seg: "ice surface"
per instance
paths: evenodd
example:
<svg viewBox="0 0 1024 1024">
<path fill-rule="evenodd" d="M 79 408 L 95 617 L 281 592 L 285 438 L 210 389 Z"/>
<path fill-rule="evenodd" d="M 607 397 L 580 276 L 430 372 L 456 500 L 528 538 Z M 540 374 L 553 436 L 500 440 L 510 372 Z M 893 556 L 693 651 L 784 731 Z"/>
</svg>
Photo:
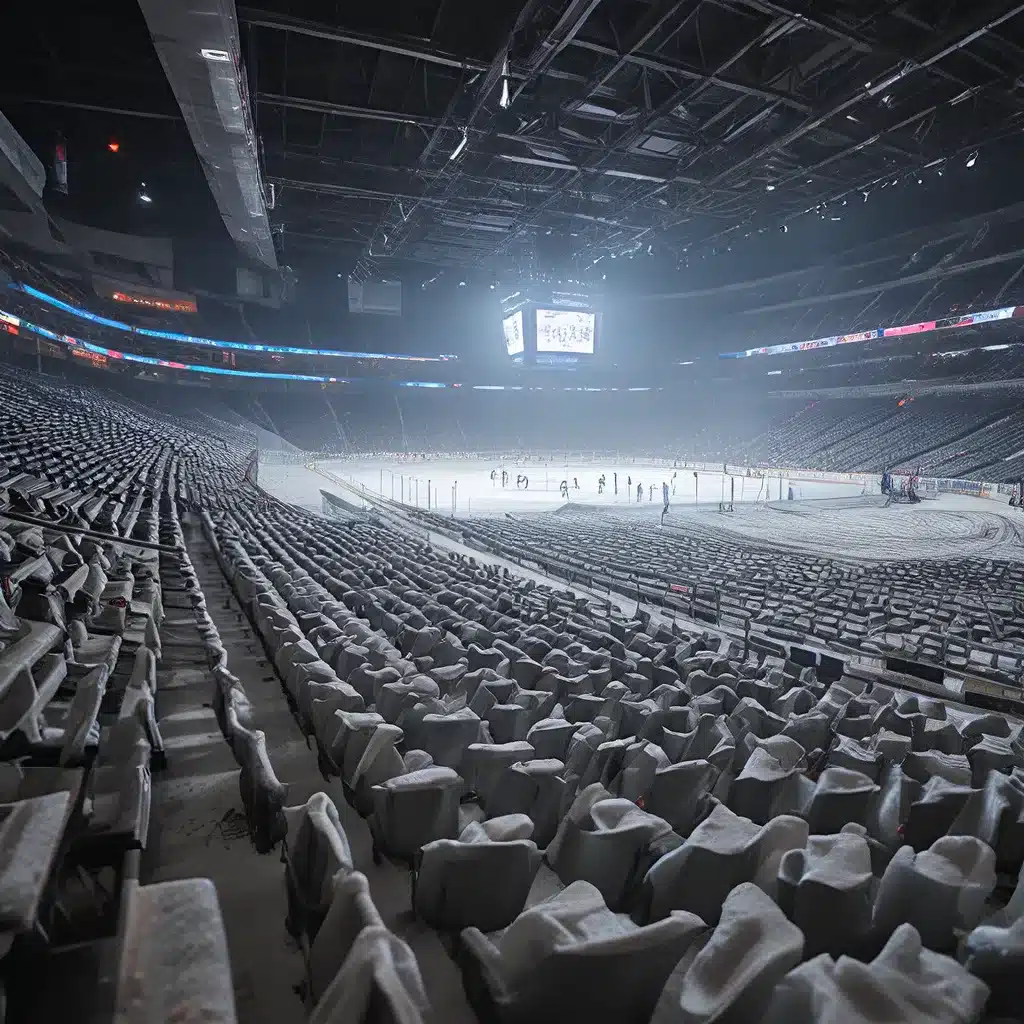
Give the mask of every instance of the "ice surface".
<svg viewBox="0 0 1024 1024">
<path fill-rule="evenodd" d="M 320 464 L 321 468 L 373 495 L 400 500 L 426 508 L 428 480 L 437 510 L 451 513 L 454 501 L 457 515 L 553 510 L 566 503 L 558 491 L 562 479 L 568 482 L 571 503 L 636 509 L 636 484 L 643 484 L 642 506 L 662 509 L 662 483 L 668 483 L 673 504 L 716 503 L 730 500 L 730 478 L 720 473 L 700 472 L 696 480 L 691 469 L 672 469 L 641 461 L 602 465 L 528 461 L 516 464 L 467 460 L 433 460 L 402 463 L 369 460 L 364 462 L 341 461 Z M 273 494 L 307 507 L 320 507 L 319 488 L 333 489 L 328 479 L 302 466 L 284 466 L 260 463 L 260 484 Z M 861 495 L 862 485 L 837 482 L 782 479 L 783 498 L 792 485 L 795 497 L 807 499 Z M 772 501 L 779 498 L 779 474 L 769 479 L 735 477 L 735 502 L 764 501 L 770 489 Z M 529 488 L 516 488 L 516 478 L 521 474 L 529 477 Z M 502 489 L 500 475 L 503 464 L 510 477 L 507 486 Z M 598 494 L 598 479 L 603 473 L 607 484 L 603 494 Z M 494 482 L 489 478 L 492 470 L 498 471 Z M 615 490 L 615 473 L 618 477 L 618 494 Z"/>
<path fill-rule="evenodd" d="M 673 469 L 637 461 L 603 466 L 529 462 L 505 464 L 510 482 L 501 488 L 501 463 L 452 459 L 419 461 L 341 461 L 318 464 L 317 469 L 261 462 L 259 481 L 269 492 L 289 502 L 320 512 L 322 488 L 352 500 L 354 495 L 337 484 L 338 479 L 371 496 L 382 496 L 426 509 L 429 483 L 431 507 L 442 513 L 468 516 L 526 515 L 553 511 L 567 505 L 558 488 L 563 479 L 569 481 L 569 505 L 584 505 L 625 517 L 661 517 L 663 482 L 669 484 L 671 508 L 665 524 L 689 530 L 712 530 L 736 539 L 790 547 L 830 556 L 872 559 L 994 557 L 1018 560 L 1024 558 L 1013 524 L 1020 522 L 1003 503 L 972 497 L 948 495 L 916 505 L 885 505 L 874 484 L 782 479 L 783 501 L 779 501 L 779 474 L 751 478 L 701 471 L 695 481 L 692 469 Z M 718 503 L 729 500 L 732 479 L 735 483 L 735 512 L 721 514 Z M 529 477 L 529 488 L 516 488 L 515 480 L 521 473 Z M 597 482 L 603 473 L 608 483 L 603 494 L 598 494 Z M 636 503 L 636 483 L 644 484 L 643 501 Z M 618 494 L 614 488 L 614 474 L 618 473 Z M 787 500 L 792 485 L 795 501 Z"/>
</svg>

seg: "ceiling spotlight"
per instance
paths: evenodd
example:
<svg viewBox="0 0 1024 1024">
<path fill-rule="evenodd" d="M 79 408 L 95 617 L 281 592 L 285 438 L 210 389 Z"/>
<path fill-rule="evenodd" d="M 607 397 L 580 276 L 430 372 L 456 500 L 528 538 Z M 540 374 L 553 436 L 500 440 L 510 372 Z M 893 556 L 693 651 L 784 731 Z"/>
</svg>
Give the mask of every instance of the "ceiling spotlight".
<svg viewBox="0 0 1024 1024">
<path fill-rule="evenodd" d="M 970 155 L 966 163 L 966 167 L 970 168 L 974 167 L 977 161 L 978 157 L 978 151 L 973 151 Z"/>
<path fill-rule="evenodd" d="M 496 286 L 494 283 L 491 283 L 489 287 L 491 291 L 492 290 L 495 290 Z"/>
<path fill-rule="evenodd" d="M 782 234 L 783 233 L 788 233 L 788 225 L 784 224 L 781 227 Z"/>
<path fill-rule="evenodd" d="M 139 201 L 145 204 L 149 204 L 152 203 L 152 197 L 149 195 L 144 186 L 143 187 L 138 194 Z"/>
<path fill-rule="evenodd" d="M 923 184 L 923 179 L 919 178 L 918 177 L 917 182 L 919 185 Z"/>
<path fill-rule="evenodd" d="M 777 187 L 773 184 L 768 184 L 766 187 L 766 191 L 773 192 L 776 188 Z"/>
<path fill-rule="evenodd" d="M 461 154 L 468 144 L 468 129 L 463 129 L 462 137 L 455 149 L 451 154 L 449 158 L 452 161 L 456 160 Z"/>
<path fill-rule="evenodd" d="M 107 145 L 108 150 L 113 153 L 118 153 L 120 148 L 120 143 L 115 140 L 110 140 Z"/>
<path fill-rule="evenodd" d="M 463 280 L 462 280 L 458 282 L 458 286 L 461 287 L 465 287 L 467 283 Z"/>
<path fill-rule="evenodd" d="M 509 65 L 507 55 L 503 62 L 502 73 L 502 88 L 499 100 L 499 106 L 503 109 L 508 109 L 511 102 L 508 79 L 509 73 Z"/>
<path fill-rule="evenodd" d="M 200 55 L 205 59 L 212 62 L 222 62 L 227 63 L 231 61 L 230 53 L 222 49 L 204 48 L 200 50 Z"/>
</svg>

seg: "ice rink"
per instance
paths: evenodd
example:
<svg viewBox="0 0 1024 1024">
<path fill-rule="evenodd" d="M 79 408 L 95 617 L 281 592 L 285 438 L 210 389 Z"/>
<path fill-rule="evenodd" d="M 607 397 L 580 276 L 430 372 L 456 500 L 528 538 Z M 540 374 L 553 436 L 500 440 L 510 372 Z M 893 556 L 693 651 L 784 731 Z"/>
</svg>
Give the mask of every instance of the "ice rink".
<svg viewBox="0 0 1024 1024">
<path fill-rule="evenodd" d="M 510 483 L 502 489 L 499 465 L 477 461 L 437 460 L 417 463 L 338 461 L 316 465 L 260 463 L 259 481 L 266 490 L 285 501 L 318 512 L 322 510 L 321 488 L 351 500 L 354 492 L 339 484 L 340 480 L 356 491 L 390 498 L 426 509 L 428 484 L 433 509 L 458 516 L 544 513 L 574 505 L 603 508 L 633 517 L 661 519 L 661 481 L 676 485 L 666 526 L 729 535 L 740 541 L 805 550 L 836 558 L 883 560 L 913 558 L 937 559 L 972 556 L 1018 559 L 1024 557 L 1024 514 L 1008 508 L 1005 496 L 996 500 L 949 495 L 914 506 L 896 505 L 886 508 L 876 485 L 782 478 L 781 503 L 778 473 L 765 478 L 729 477 L 719 473 L 671 469 L 640 462 L 612 467 L 543 465 L 536 462 L 505 466 Z M 735 480 L 736 512 L 719 515 L 719 501 L 729 498 L 731 480 Z M 529 488 L 515 488 L 515 478 L 522 473 L 530 477 Z M 603 471 L 609 483 L 606 492 L 598 495 L 597 480 Z M 557 491 L 564 478 L 570 485 L 568 504 Z M 644 486 L 642 502 L 635 502 L 637 481 Z M 619 475 L 619 494 L 615 494 L 614 473 Z M 788 487 L 793 486 L 794 501 L 788 501 Z M 491 469 L 497 469 L 496 481 L 490 481 Z"/>
<path fill-rule="evenodd" d="M 780 478 L 729 477 L 720 472 L 699 472 L 695 479 L 693 469 L 673 469 L 642 462 L 614 465 L 547 465 L 533 461 L 503 466 L 509 477 L 506 486 L 501 485 L 502 464 L 453 460 L 400 463 L 345 462 L 323 463 L 318 467 L 369 493 L 426 508 L 428 485 L 431 493 L 431 506 L 448 513 L 482 515 L 550 511 L 567 503 L 558 490 L 563 479 L 568 482 L 570 503 L 603 506 L 636 507 L 638 483 L 643 488 L 641 504 L 661 508 L 663 482 L 669 485 L 671 503 L 680 505 L 713 504 L 730 500 L 732 483 L 735 479 L 735 502 L 764 501 L 769 493 L 772 501 L 780 498 Z M 863 485 L 837 482 L 794 480 L 782 477 L 782 498 L 786 498 L 791 485 L 796 499 L 860 496 Z M 272 467 L 291 489 L 303 487 L 295 467 Z M 312 502 L 319 508 L 319 487 L 331 488 L 325 481 L 312 487 Z M 603 473 L 607 482 L 603 493 L 598 492 L 598 479 Z M 528 486 L 515 486 L 520 474 L 529 478 Z M 261 483 L 274 493 L 278 493 L 268 484 L 261 464 Z M 294 496 L 288 500 L 308 505 Z"/>
</svg>

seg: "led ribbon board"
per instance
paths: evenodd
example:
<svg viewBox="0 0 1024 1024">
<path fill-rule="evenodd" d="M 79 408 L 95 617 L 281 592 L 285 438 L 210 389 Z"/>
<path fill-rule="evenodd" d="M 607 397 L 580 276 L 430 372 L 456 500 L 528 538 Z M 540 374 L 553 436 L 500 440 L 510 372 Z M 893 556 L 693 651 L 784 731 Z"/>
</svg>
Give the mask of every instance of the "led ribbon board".
<svg viewBox="0 0 1024 1024">
<path fill-rule="evenodd" d="M 782 344 L 720 354 L 718 358 L 743 358 L 761 355 L 789 354 L 798 352 L 809 351 L 888 337 L 900 337 L 1015 318 L 1024 317 L 1024 306 L 1016 306 L 912 324 L 877 328 L 859 332 L 816 339 L 800 342 Z"/>
<path fill-rule="evenodd" d="M 445 362 L 457 359 L 456 355 L 444 354 L 425 356 L 397 353 L 377 353 L 254 344 L 204 338 L 185 334 L 133 326 L 123 322 L 100 316 L 51 296 L 27 284 L 11 283 L 11 287 L 74 316 L 114 329 L 131 333 L 140 336 L 204 347 L 274 354 L 418 362 Z"/>
</svg>

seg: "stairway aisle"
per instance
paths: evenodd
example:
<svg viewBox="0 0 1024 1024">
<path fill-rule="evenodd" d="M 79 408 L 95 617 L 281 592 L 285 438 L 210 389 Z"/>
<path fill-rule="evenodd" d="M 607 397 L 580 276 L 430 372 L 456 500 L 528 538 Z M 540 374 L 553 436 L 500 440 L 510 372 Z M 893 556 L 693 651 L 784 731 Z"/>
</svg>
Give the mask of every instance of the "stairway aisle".
<svg viewBox="0 0 1024 1024">
<path fill-rule="evenodd" d="M 266 856 L 257 854 L 248 836 L 238 784 L 239 769 L 219 729 L 211 706 L 212 686 L 204 648 L 186 594 L 173 588 L 181 584 L 172 561 L 160 564 L 166 617 L 162 627 L 163 656 L 158 671 L 157 709 L 169 767 L 154 777 L 152 828 L 143 866 L 143 883 L 191 877 L 208 877 L 215 882 L 226 928 L 239 1024 L 299 1024 L 306 1015 L 296 988 L 303 982 L 302 955 L 285 930 L 286 902 L 279 848 Z M 273 669 L 198 529 L 184 526 L 188 548 L 212 616 L 228 654 L 230 668 L 244 684 L 279 778 L 290 787 L 289 802 L 301 803 L 321 787 L 315 761 L 289 711 Z"/>
<path fill-rule="evenodd" d="M 238 786 L 238 768 L 218 727 L 211 705 L 212 691 L 205 656 L 186 596 L 166 590 L 173 582 L 173 569 L 161 567 L 165 586 L 164 656 L 158 674 L 158 710 L 169 766 L 154 785 L 154 834 L 144 870 L 144 882 L 203 875 L 215 881 L 225 921 L 240 1024 L 298 1024 L 307 1015 L 298 995 L 305 975 L 300 952 L 285 930 L 286 900 L 280 847 L 265 856 L 257 855 L 248 837 Z M 373 864 L 369 828 L 345 800 L 339 780 L 325 781 L 319 773 L 315 751 L 308 746 L 290 710 L 277 675 L 198 526 L 183 524 L 188 550 L 212 617 L 227 652 L 229 670 L 241 680 L 252 706 L 255 726 L 266 734 L 268 753 L 277 778 L 289 788 L 288 805 L 302 804 L 315 792 L 324 791 L 333 799 L 352 850 L 355 867 L 368 877 L 372 898 L 386 926 L 409 944 L 417 958 L 435 1020 L 451 1024 L 477 1024 L 462 987 L 460 972 L 438 934 L 412 916 L 409 871 L 389 862 Z"/>
</svg>

